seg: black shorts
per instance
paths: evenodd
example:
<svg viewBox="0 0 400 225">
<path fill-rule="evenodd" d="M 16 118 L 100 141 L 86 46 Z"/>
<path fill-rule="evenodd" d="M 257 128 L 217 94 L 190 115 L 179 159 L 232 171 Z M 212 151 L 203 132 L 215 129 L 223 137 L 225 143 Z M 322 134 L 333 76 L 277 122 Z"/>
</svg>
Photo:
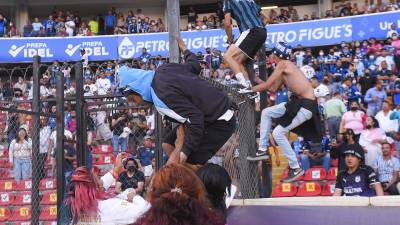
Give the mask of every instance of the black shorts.
<svg viewBox="0 0 400 225">
<path fill-rule="evenodd" d="M 267 37 L 267 32 L 265 28 L 254 28 L 245 31 L 241 33 L 239 37 L 236 41 L 235 44 L 248 58 L 253 59 L 259 50 L 265 42 Z"/>
<path fill-rule="evenodd" d="M 205 125 L 204 134 L 203 138 L 197 150 L 198 151 L 193 152 L 188 156 L 187 163 L 192 164 L 204 164 L 215 155 L 220 148 L 225 144 L 235 131 L 236 127 L 236 119 L 234 115 L 230 121 L 219 120 L 214 123 L 207 125 Z M 175 146 L 176 134 L 177 127 L 168 133 L 164 138 L 163 142 Z"/>
</svg>

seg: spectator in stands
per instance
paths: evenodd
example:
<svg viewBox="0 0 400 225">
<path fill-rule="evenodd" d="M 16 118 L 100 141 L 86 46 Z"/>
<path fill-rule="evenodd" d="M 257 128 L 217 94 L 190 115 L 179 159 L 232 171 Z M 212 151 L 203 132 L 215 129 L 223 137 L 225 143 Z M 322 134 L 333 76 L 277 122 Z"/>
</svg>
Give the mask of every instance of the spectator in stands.
<svg viewBox="0 0 400 225">
<path fill-rule="evenodd" d="M 120 152 L 126 152 L 128 140 L 128 136 L 121 136 L 123 133 L 125 128 L 128 127 L 128 122 L 130 121 L 130 117 L 131 116 L 127 115 L 127 110 L 123 109 L 125 110 L 120 110 L 117 113 L 113 114 L 111 124 L 111 130 L 113 133 L 112 144 L 113 148 L 113 152 L 115 156 Z M 125 107 L 125 104 L 121 103 L 117 106 L 121 107 Z"/>
<path fill-rule="evenodd" d="M 31 166 L 32 146 L 32 142 L 29 138 L 27 132 L 24 128 L 20 128 L 16 137 L 10 144 L 9 151 L 9 161 L 11 165 L 14 170 L 14 176 L 18 185 L 22 177 L 23 180 L 30 178 L 31 174 Z"/>
<path fill-rule="evenodd" d="M 350 111 L 344 113 L 341 121 L 340 128 L 340 132 L 344 133 L 346 129 L 352 129 L 357 137 L 356 140 L 358 140 L 359 135 L 360 135 L 364 128 L 365 113 L 359 109 L 359 105 L 357 101 L 353 101 L 350 105 Z"/>
<path fill-rule="evenodd" d="M 73 173 L 74 169 L 74 160 L 75 162 L 77 158 L 76 155 L 75 144 L 71 143 L 64 143 L 64 152 L 65 166 L 64 171 L 65 181 L 65 185 L 69 184 L 70 182 L 70 178 Z M 66 140 L 68 141 L 72 141 L 74 140 L 70 137 L 65 136 Z"/>
<path fill-rule="evenodd" d="M 377 80 L 375 87 L 369 89 L 366 94 L 364 98 L 365 103 L 369 104 L 368 105 L 367 114 L 369 116 L 375 116 L 381 108 L 382 104 L 382 102 L 386 100 L 387 96 L 386 91 L 382 89 L 384 88 L 381 86 L 383 86 L 382 81 Z"/>
<path fill-rule="evenodd" d="M 164 167 L 158 172 L 156 174 L 153 180 L 151 190 L 148 195 L 151 207 L 134 225 L 151 225 L 156 224 L 173 225 L 177 224 L 188 225 L 200 225 L 204 224 L 213 225 L 224 225 L 225 223 L 222 215 L 215 211 L 210 209 L 210 204 L 207 198 L 207 194 L 201 181 L 192 170 L 182 165 L 176 164 L 172 164 Z"/>
<path fill-rule="evenodd" d="M 145 181 L 144 174 L 139 170 L 139 166 L 135 159 L 133 158 L 127 158 L 123 163 L 126 170 L 126 171 L 120 174 L 116 183 L 115 188 L 115 192 L 119 194 L 119 193 L 123 192 L 128 189 L 134 189 L 136 193 L 140 195 L 144 190 L 144 185 Z"/>
<path fill-rule="evenodd" d="M 40 120 L 40 133 L 39 158 L 38 160 L 40 169 L 39 174 L 40 179 L 42 179 L 46 177 L 46 175 L 45 164 L 48 157 L 46 156 L 50 155 L 50 152 L 48 152 L 49 141 L 51 133 L 51 129 L 48 125 L 48 121 L 46 117 L 41 117 Z"/>
<path fill-rule="evenodd" d="M 394 34 L 395 35 L 398 36 L 397 28 L 396 23 L 391 23 L 390 25 L 390 29 L 387 33 L 386 38 L 392 38 Z"/>
<path fill-rule="evenodd" d="M 55 130 L 57 123 L 57 119 L 54 117 L 50 117 L 48 121 L 48 125 L 52 131 Z M 52 105 L 50 108 L 50 113 L 51 113 L 55 114 L 56 112 L 56 105 Z"/>
<path fill-rule="evenodd" d="M 6 32 L 6 29 L 7 21 L 3 15 L 3 14 L 0 13 L 0 39 L 2 36 L 3 38 Z"/>
<path fill-rule="evenodd" d="M 144 175 L 146 180 L 146 184 L 149 184 L 150 180 L 150 178 L 153 172 L 152 165 L 152 161 L 155 157 L 155 151 L 153 147 L 153 142 L 151 137 L 149 136 L 145 136 L 144 138 L 143 145 L 138 148 L 138 153 L 137 158 L 140 162 L 141 165 L 144 169 Z"/>
<path fill-rule="evenodd" d="M 18 77 L 18 82 L 14 85 L 14 89 L 20 89 L 22 92 L 23 93 L 25 94 L 27 90 L 27 85 L 23 77 Z"/>
<path fill-rule="evenodd" d="M 38 37 L 41 29 L 43 28 L 43 26 L 41 22 L 39 22 L 39 18 L 35 17 L 34 20 L 33 24 L 32 22 L 33 29 L 32 33 L 32 37 Z"/>
<path fill-rule="evenodd" d="M 399 193 L 397 187 L 399 175 L 400 168 L 400 164 L 397 158 L 392 156 L 391 151 L 392 148 L 390 143 L 384 142 L 386 143 L 382 143 L 382 155 L 378 156 L 375 161 L 373 167 L 378 176 L 378 178 L 382 186 L 384 192 L 388 192 L 392 195 L 398 195 Z"/>
<path fill-rule="evenodd" d="M 400 80 L 396 74 L 397 73 L 392 73 L 390 77 L 390 83 L 389 83 L 387 91 L 388 95 L 392 97 L 392 102 L 394 106 L 400 105 Z"/>
<path fill-rule="evenodd" d="M 19 119 L 19 114 L 15 112 L 11 111 L 7 113 L 7 121 L 5 129 L 7 136 L 7 143 L 9 144 L 17 137 L 19 128 L 20 128 Z M 12 105 L 10 107 L 11 110 L 16 109 L 16 106 Z"/>
<path fill-rule="evenodd" d="M 392 120 L 391 121 L 390 116 L 393 112 L 389 103 L 390 102 L 384 101 L 382 104 L 382 109 L 380 112 L 379 111 L 375 117 L 383 131 L 389 136 L 392 136 L 396 134 L 398 130 L 399 126 L 398 121 L 396 120 Z"/>
<path fill-rule="evenodd" d="M 315 72 L 314 68 L 309 65 L 310 61 L 306 58 L 303 62 L 303 66 L 300 68 L 303 73 L 306 77 L 306 78 L 310 80 L 310 79 L 316 75 Z"/>
<path fill-rule="evenodd" d="M 90 19 L 89 24 L 89 28 L 92 34 L 94 35 L 98 35 L 99 31 L 99 24 L 98 19 L 97 21 L 95 17 L 94 17 Z"/>
<path fill-rule="evenodd" d="M 111 84 L 110 80 L 105 77 L 105 73 L 104 70 L 101 70 L 99 73 L 99 77 L 97 78 L 96 83 L 97 91 L 98 95 L 106 95 L 111 93 Z"/>
<path fill-rule="evenodd" d="M 342 118 L 342 116 L 347 112 L 346 107 L 341 98 L 340 92 L 336 92 L 333 97 L 332 99 L 328 100 L 325 104 L 324 109 L 325 117 L 327 121 L 328 128 L 329 134 L 331 138 L 335 138 L 337 134 L 338 134 L 340 130 L 340 126 Z"/>
<path fill-rule="evenodd" d="M 65 24 L 66 31 L 69 37 L 70 37 L 74 36 L 74 32 L 76 25 L 73 19 L 69 16 L 67 16 Z"/>
<path fill-rule="evenodd" d="M 392 142 L 392 139 L 387 137 L 384 132 L 380 127 L 379 122 L 373 117 L 368 117 L 366 120 L 366 130 L 364 130 L 361 134 L 359 142 L 360 144 L 363 148 L 366 154 L 365 155 L 365 161 L 366 165 L 372 166 L 374 163 L 378 155 L 381 155 L 381 143 L 388 142 L 388 141 Z"/>
<path fill-rule="evenodd" d="M 330 157 L 333 159 L 338 159 L 338 171 L 342 171 L 346 169 L 345 156 L 344 152 L 348 150 L 353 150 L 358 151 L 361 155 L 362 156 L 361 165 L 365 165 L 364 159 L 365 159 L 364 155 L 364 151 L 360 144 L 356 141 L 357 136 L 356 135 L 352 129 L 346 129 L 344 133 L 339 134 L 337 138 L 336 137 L 337 142 L 332 140 L 330 152 Z"/>
<path fill-rule="evenodd" d="M 395 67 L 394 58 L 393 60 L 393 55 L 388 55 L 387 52 L 386 48 L 381 48 L 380 51 L 380 56 L 378 56 L 375 63 L 378 68 L 378 69 L 382 69 L 382 63 L 385 62 L 386 62 L 387 66 L 386 64 L 388 70 L 394 71 Z"/>
<path fill-rule="evenodd" d="M 300 161 L 304 171 L 308 170 L 311 167 L 317 165 L 322 165 L 325 170 L 329 172 L 330 164 L 331 164 L 330 160 L 330 156 L 328 152 L 329 149 L 327 143 L 324 143 L 321 145 L 321 149 L 314 149 L 308 141 L 304 141 L 302 147 L 303 151 L 300 155 Z"/>
<path fill-rule="evenodd" d="M 353 149 L 349 149 L 344 152 L 345 156 L 346 166 L 346 170 L 340 171 L 336 180 L 334 196 L 343 196 L 341 195 L 350 196 L 382 196 L 383 194 L 382 186 L 377 179 L 376 174 L 373 169 L 369 166 L 361 165 L 362 158 L 362 154 L 359 150 Z"/>
<path fill-rule="evenodd" d="M 31 37 L 33 29 L 33 27 L 29 19 L 25 25 L 24 24 L 23 31 L 23 37 Z"/>
<path fill-rule="evenodd" d="M 110 11 L 109 9 L 108 14 L 105 18 L 105 31 L 107 35 L 112 35 L 114 32 L 114 28 L 116 23 L 116 19 L 111 10 Z"/>
<path fill-rule="evenodd" d="M 142 49 L 142 53 L 139 57 L 141 63 L 146 65 L 146 68 L 147 66 L 150 62 L 151 54 L 148 53 L 146 48 L 144 48 Z"/>
<path fill-rule="evenodd" d="M 55 36 L 56 32 L 56 22 L 54 20 L 52 15 L 50 15 L 48 19 L 49 20 L 46 20 L 44 24 L 46 25 L 44 25 L 46 32 L 46 36 L 51 37 L 51 36 Z"/>
</svg>

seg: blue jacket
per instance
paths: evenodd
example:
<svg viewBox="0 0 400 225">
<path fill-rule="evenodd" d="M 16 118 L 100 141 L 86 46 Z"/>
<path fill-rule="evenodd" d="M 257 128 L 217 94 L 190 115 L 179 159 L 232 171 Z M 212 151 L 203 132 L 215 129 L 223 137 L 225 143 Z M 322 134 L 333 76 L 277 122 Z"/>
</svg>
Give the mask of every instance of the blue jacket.
<svg viewBox="0 0 400 225">
<path fill-rule="evenodd" d="M 202 80 L 199 76 L 201 69 L 200 65 L 195 54 L 187 50 L 184 52 L 185 60 L 185 64 L 170 63 L 162 65 L 155 71 L 147 71 L 125 67 L 121 67 L 119 72 L 121 81 L 121 86 L 126 86 L 131 90 L 141 95 L 144 100 L 153 104 L 160 114 L 168 119 L 182 124 L 186 122 L 188 126 L 185 134 L 185 138 L 182 151 L 188 156 L 191 152 L 195 152 L 198 148 L 203 137 L 205 125 L 211 124 L 217 121 L 232 105 L 227 95 L 222 91 L 212 86 L 206 81 Z"/>
</svg>

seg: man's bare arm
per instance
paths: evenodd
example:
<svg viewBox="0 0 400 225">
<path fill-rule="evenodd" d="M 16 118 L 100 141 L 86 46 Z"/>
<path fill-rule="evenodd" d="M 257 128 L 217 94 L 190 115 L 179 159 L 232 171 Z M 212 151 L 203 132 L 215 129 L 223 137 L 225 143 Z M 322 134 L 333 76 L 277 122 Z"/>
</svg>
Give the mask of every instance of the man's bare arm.
<svg viewBox="0 0 400 225">
<path fill-rule="evenodd" d="M 270 23 L 270 18 L 269 17 L 265 12 L 261 11 L 260 13 L 263 19 L 264 24 L 266 25 Z"/>
<path fill-rule="evenodd" d="M 286 64 L 283 62 L 281 63 L 279 63 L 272 74 L 268 79 L 267 81 L 261 84 L 254 87 L 253 88 L 252 90 L 255 92 L 260 92 L 268 90 L 270 91 L 274 91 L 278 89 L 282 82 L 281 82 L 283 74 L 286 68 Z"/>
<path fill-rule="evenodd" d="M 232 26 L 231 21 L 231 13 L 226 13 L 225 16 L 225 21 L 224 19 L 225 27 L 225 31 L 227 35 L 227 42 L 228 44 L 232 44 L 233 42 Z"/>
</svg>

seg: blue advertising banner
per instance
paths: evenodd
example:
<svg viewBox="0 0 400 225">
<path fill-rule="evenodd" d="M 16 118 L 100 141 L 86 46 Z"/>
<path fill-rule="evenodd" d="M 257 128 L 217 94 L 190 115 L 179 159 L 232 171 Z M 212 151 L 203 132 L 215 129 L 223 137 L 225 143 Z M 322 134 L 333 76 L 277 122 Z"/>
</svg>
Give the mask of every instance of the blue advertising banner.
<svg viewBox="0 0 400 225">
<path fill-rule="evenodd" d="M 169 46 L 167 33 L 153 33 L 149 34 L 133 34 L 127 35 L 61 38 L 57 37 L 51 38 L 0 38 L 0 62 L 31 62 L 34 55 L 38 55 L 42 57 L 42 61 L 49 62 L 56 60 L 65 61 L 76 61 L 80 59 L 80 49 L 85 48 L 89 55 L 89 60 L 96 61 L 133 58 L 141 55 L 143 47 L 147 48 L 148 52 L 153 55 L 157 55 L 168 56 L 168 48 Z M 293 46 L 300 44 L 304 46 L 316 46 L 336 44 L 344 41 L 363 40 L 371 37 L 375 37 L 379 39 L 385 38 L 391 23 L 395 23 L 400 26 L 400 11 L 375 14 L 302 22 L 283 24 L 276 24 L 267 26 L 268 34 L 266 44 L 271 47 L 273 43 L 280 41 L 287 42 Z M 206 47 L 216 48 L 224 52 L 227 47 L 225 31 L 221 29 L 211 30 L 183 32 L 181 34 L 189 49 L 194 52 L 203 51 Z M 234 29 L 235 36 L 238 37 L 238 30 Z"/>
</svg>

